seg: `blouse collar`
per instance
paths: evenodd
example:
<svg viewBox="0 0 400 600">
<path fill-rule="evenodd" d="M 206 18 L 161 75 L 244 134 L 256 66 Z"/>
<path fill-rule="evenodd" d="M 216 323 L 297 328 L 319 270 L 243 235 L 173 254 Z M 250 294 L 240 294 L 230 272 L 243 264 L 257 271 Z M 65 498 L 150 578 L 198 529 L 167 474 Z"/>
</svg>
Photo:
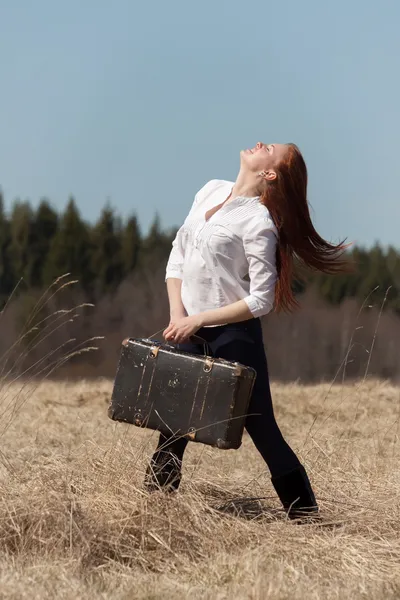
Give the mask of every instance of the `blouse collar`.
<svg viewBox="0 0 400 600">
<path fill-rule="evenodd" d="M 249 197 L 241 196 L 237 196 L 231 200 L 228 200 L 226 204 L 235 203 L 243 204 L 259 202 L 261 197 L 259 196 Z"/>
</svg>

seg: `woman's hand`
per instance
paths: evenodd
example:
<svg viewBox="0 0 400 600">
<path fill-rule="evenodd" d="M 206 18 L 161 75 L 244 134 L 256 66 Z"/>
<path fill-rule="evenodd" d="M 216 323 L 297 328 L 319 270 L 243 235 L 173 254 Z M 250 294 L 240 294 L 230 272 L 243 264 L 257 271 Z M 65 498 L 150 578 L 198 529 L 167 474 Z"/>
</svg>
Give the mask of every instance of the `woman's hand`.
<svg viewBox="0 0 400 600">
<path fill-rule="evenodd" d="M 201 315 L 195 315 L 178 318 L 179 319 L 172 319 L 169 325 L 163 333 L 164 338 L 166 341 L 170 341 L 174 343 L 180 343 L 185 341 L 198 331 L 202 326 Z"/>
</svg>

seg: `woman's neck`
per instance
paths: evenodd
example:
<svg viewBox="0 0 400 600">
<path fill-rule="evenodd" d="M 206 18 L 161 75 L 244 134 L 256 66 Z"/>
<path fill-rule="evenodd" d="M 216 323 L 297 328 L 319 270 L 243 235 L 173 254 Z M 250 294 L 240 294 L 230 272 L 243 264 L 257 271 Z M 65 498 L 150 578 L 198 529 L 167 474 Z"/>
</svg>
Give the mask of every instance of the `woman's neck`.
<svg viewBox="0 0 400 600">
<path fill-rule="evenodd" d="M 261 195 L 260 188 L 260 181 L 256 176 L 251 173 L 240 171 L 237 178 L 232 190 L 230 198 L 232 199 L 236 197 L 255 197 Z"/>
</svg>

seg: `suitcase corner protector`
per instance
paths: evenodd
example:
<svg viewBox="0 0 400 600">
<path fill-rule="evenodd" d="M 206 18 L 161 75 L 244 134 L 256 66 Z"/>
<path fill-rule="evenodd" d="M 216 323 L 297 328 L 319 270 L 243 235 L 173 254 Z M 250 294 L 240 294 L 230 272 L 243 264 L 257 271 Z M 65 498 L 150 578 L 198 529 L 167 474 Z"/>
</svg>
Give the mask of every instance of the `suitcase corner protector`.
<svg viewBox="0 0 400 600">
<path fill-rule="evenodd" d="M 241 377 L 243 373 L 244 369 L 244 368 L 240 363 L 236 362 L 234 364 L 234 368 L 233 375 L 236 377 Z"/>
</svg>

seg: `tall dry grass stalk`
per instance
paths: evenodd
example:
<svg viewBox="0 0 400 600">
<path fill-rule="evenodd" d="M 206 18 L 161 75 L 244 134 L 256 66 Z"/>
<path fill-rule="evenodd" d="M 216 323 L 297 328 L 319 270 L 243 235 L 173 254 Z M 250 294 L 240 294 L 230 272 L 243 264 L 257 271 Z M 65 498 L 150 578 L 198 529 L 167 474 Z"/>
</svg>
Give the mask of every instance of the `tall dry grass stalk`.
<svg viewBox="0 0 400 600">
<path fill-rule="evenodd" d="M 89 352 L 99 349 L 92 344 L 104 338 L 98 336 L 87 339 L 83 342 L 77 342 L 76 338 L 64 334 L 62 341 L 53 342 L 55 335 L 65 330 L 67 326 L 81 317 L 81 313 L 84 308 L 94 306 L 87 303 L 81 303 L 70 308 L 52 309 L 51 302 L 57 296 L 62 296 L 63 292 L 72 287 L 78 281 L 68 279 L 69 273 L 57 278 L 42 294 L 27 317 L 26 321 L 15 339 L 0 357 L 0 409 L 1 413 L 0 436 L 4 433 L 29 398 L 38 388 L 44 380 L 48 378 L 69 361 Z M 2 320 L 7 318 L 7 312 L 14 297 L 16 290 L 14 291 L 0 314 L 0 329 Z M 40 348 L 47 343 L 44 353 L 40 353 Z M 32 353 L 39 357 L 31 360 Z"/>
<path fill-rule="evenodd" d="M 112 422 L 105 416 L 112 383 L 106 381 L 69 383 L 46 382 L 30 399 L 2 436 L 3 458 L 0 469 L 0 586 L 2 598 L 143 598 L 313 598 L 397 598 L 400 592 L 399 459 L 399 389 L 383 382 L 367 380 L 363 385 L 336 386 L 330 390 L 331 400 L 337 407 L 328 421 L 304 443 L 304 437 L 329 387 L 325 385 L 310 387 L 289 384 L 273 386 L 277 416 L 283 430 L 307 466 L 324 516 L 320 524 L 300 526 L 287 522 L 274 493 L 266 469 L 247 436 L 241 450 L 224 452 L 193 443 L 188 449 L 181 492 L 171 497 L 158 493 L 149 496 L 142 486 L 143 473 L 157 437 L 152 433 Z M 354 424 L 354 404 L 359 399 L 361 408 Z M 350 434 L 341 439 L 344 430 Z"/>
<path fill-rule="evenodd" d="M 63 348 L 59 358 L 49 357 L 23 376 L 41 373 L 39 389 L 36 380 L 12 413 L 10 399 L 17 398 L 25 384 L 19 377 L 23 368 L 11 373 L 3 383 L 2 393 L 7 395 L 5 418 L 2 422 L 0 468 L 0 596 L 5 599 L 160 599 L 168 598 L 219 599 L 326 599 L 397 598 L 400 594 L 400 534 L 399 517 L 400 503 L 399 388 L 386 382 L 366 378 L 353 384 L 306 386 L 292 384 L 272 386 L 277 417 L 284 433 L 308 468 L 322 512 L 321 522 L 300 526 L 287 521 L 273 490 L 266 468 L 247 436 L 240 451 L 221 451 L 197 444 L 188 445 L 182 488 L 177 495 L 147 494 L 142 485 L 145 468 L 156 441 L 156 434 L 108 420 L 107 407 L 113 382 L 106 380 L 76 383 L 43 381 L 48 365 L 69 355 Z M 17 347 L 17 357 L 23 354 L 22 344 Z"/>
</svg>

